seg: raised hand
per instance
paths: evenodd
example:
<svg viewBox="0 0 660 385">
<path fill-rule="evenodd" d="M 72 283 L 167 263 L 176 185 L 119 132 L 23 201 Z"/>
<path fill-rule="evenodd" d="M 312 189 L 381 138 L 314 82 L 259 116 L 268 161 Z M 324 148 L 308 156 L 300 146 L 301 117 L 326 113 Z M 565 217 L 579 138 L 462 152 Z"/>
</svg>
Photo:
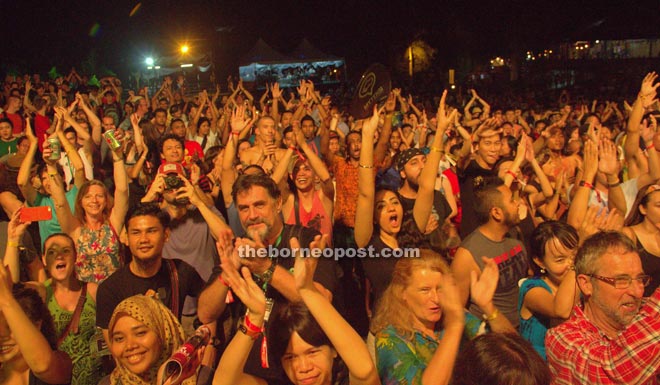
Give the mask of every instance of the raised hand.
<svg viewBox="0 0 660 385">
<path fill-rule="evenodd" d="M 599 152 L 598 171 L 605 173 L 607 175 L 616 175 L 619 171 L 619 162 L 617 158 L 617 154 L 616 147 L 612 141 L 606 140 L 601 140 L 599 144 Z"/>
<path fill-rule="evenodd" d="M 459 290 L 452 275 L 449 273 L 443 274 L 442 295 L 439 296 L 439 304 L 441 307 L 444 314 L 443 319 L 443 324 L 445 328 L 454 327 L 463 328 L 465 323 L 465 313 Z"/>
<path fill-rule="evenodd" d="M 371 117 L 365 119 L 362 127 L 362 131 L 363 135 L 367 135 L 367 137 L 373 138 L 376 130 L 378 126 L 379 119 L 379 115 L 377 105 L 374 105 L 373 113 Z"/>
<path fill-rule="evenodd" d="M 246 106 L 237 106 L 232 113 L 231 117 L 230 122 L 231 129 L 233 133 L 241 133 L 250 121 L 250 119 L 246 116 L 245 112 Z"/>
<path fill-rule="evenodd" d="M 229 284 L 234 294 L 238 296 L 243 304 L 248 308 L 250 317 L 253 322 L 257 319 L 263 319 L 266 307 L 266 298 L 261 288 L 254 282 L 250 270 L 245 266 L 240 269 L 240 275 L 238 270 L 229 269 L 227 270 L 223 270 L 223 277 Z"/>
<path fill-rule="evenodd" d="M 491 303 L 499 280 L 499 269 L 496 262 L 492 258 L 482 257 L 482 261 L 484 262 L 484 267 L 479 277 L 477 277 L 478 273 L 475 271 L 471 271 L 470 295 L 473 302 L 482 309 L 483 309 Z"/>
<path fill-rule="evenodd" d="M 653 104 L 657 95 L 657 89 L 660 85 L 660 83 L 653 84 L 658 76 L 655 72 L 649 72 L 645 77 L 642 82 L 639 95 L 643 98 L 643 104 L 644 108 L 646 108 Z"/>
<path fill-rule="evenodd" d="M 437 124 L 437 129 L 436 134 L 439 135 L 443 134 L 448 127 L 450 123 L 455 119 L 454 117 L 458 111 L 455 109 L 448 114 L 447 109 L 446 102 L 447 90 L 444 90 L 441 97 L 438 109 L 436 116 Z"/>
<path fill-rule="evenodd" d="M 596 143 L 590 140 L 587 140 L 584 145 L 584 180 L 587 182 L 592 183 L 595 176 L 598 170 L 598 148 Z"/>
<path fill-rule="evenodd" d="M 316 268 L 322 251 L 326 246 L 328 239 L 328 235 L 317 235 L 311 243 L 310 242 L 309 249 L 311 255 L 303 256 L 300 251 L 300 244 L 297 238 L 293 237 L 290 241 L 291 247 L 295 256 L 294 269 L 293 273 L 297 290 L 316 290 L 313 279 Z"/>
<path fill-rule="evenodd" d="M 281 90 L 278 82 L 274 82 L 271 88 L 272 99 L 277 100 L 282 96 L 282 90 Z"/>
<path fill-rule="evenodd" d="M 20 219 L 20 212 L 23 207 L 22 207 L 15 211 L 7 227 L 7 239 L 14 241 L 17 243 L 20 241 L 27 228 L 32 222 L 22 222 Z"/>
</svg>

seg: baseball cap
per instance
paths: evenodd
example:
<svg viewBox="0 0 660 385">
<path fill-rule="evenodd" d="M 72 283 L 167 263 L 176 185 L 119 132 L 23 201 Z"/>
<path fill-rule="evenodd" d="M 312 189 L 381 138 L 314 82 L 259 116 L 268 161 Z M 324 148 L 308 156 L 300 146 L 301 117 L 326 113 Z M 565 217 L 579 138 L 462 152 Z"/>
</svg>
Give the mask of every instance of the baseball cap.
<svg viewBox="0 0 660 385">
<path fill-rule="evenodd" d="M 159 167 L 158 172 L 158 173 L 167 175 L 168 174 L 178 174 L 185 175 L 184 170 L 181 164 L 180 163 L 172 162 L 165 162 Z"/>
</svg>

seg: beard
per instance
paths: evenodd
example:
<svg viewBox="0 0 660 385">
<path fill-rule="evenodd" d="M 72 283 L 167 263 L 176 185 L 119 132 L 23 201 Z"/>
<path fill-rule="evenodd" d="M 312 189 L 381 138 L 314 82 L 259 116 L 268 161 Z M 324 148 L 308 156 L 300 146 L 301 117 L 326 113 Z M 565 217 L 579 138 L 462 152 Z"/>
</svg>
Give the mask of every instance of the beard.
<svg viewBox="0 0 660 385">
<path fill-rule="evenodd" d="M 272 225 L 269 224 L 262 219 L 256 219 L 252 220 L 249 220 L 245 222 L 244 226 L 246 233 L 248 237 L 256 242 L 261 242 L 263 243 L 266 239 L 272 228 Z M 257 228 L 250 227 L 257 224 L 265 224 Z"/>
</svg>

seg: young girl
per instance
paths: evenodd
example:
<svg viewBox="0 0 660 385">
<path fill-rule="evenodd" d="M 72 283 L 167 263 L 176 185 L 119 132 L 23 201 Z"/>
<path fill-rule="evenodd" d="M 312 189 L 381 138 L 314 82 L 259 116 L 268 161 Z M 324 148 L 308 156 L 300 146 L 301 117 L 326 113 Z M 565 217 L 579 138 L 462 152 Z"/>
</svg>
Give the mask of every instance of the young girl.
<svg viewBox="0 0 660 385">
<path fill-rule="evenodd" d="M 576 277 L 573 265 L 578 246 L 578 233 L 574 228 L 564 222 L 549 221 L 540 224 L 533 232 L 531 242 L 530 257 L 531 265 L 535 273 L 535 277 L 525 280 L 521 285 L 519 295 L 520 327 L 520 334 L 527 340 L 531 342 L 537 352 L 546 360 L 545 345 L 545 336 L 547 329 L 562 322 L 570 316 L 571 311 L 577 300 Z"/>
</svg>

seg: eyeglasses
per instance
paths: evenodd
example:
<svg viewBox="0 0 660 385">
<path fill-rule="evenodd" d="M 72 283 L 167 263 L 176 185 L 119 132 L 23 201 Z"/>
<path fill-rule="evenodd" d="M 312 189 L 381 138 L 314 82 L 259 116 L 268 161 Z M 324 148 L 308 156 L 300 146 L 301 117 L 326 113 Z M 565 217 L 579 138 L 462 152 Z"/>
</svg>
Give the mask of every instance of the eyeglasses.
<svg viewBox="0 0 660 385">
<path fill-rule="evenodd" d="M 618 289 L 627 289 L 631 284 L 633 280 L 634 280 L 640 283 L 645 287 L 649 285 L 651 281 L 651 277 L 648 275 L 641 275 L 635 278 L 629 276 L 607 277 L 601 276 L 594 274 L 584 274 L 586 275 L 604 282 Z"/>
</svg>

